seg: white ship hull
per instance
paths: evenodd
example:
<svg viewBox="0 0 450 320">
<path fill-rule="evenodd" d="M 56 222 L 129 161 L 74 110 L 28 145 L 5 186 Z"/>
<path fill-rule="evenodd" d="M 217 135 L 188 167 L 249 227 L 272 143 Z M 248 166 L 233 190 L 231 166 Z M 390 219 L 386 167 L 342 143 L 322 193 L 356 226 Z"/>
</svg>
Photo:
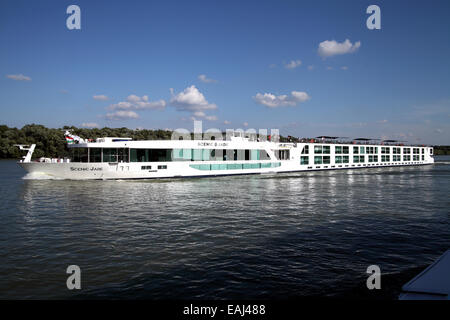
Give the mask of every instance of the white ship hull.
<svg viewBox="0 0 450 320">
<path fill-rule="evenodd" d="M 23 162 L 19 163 L 25 170 L 33 175 L 40 175 L 55 179 L 87 180 L 92 179 L 150 179 L 259 174 L 324 170 L 339 170 L 365 168 L 425 165 L 434 163 L 431 147 L 367 145 L 312 143 L 293 143 L 253 142 L 244 139 L 224 142 L 220 141 L 134 141 L 102 143 L 84 143 L 71 148 L 78 149 L 85 148 L 88 152 L 87 161 L 95 160 L 91 162 Z M 145 158 L 133 158 L 133 151 L 146 149 L 151 150 L 170 150 L 170 161 L 141 161 Z M 110 150 L 126 150 L 125 161 L 109 161 L 103 148 Z M 219 161 L 215 161 L 212 150 L 220 146 L 225 153 L 234 150 L 235 157 L 228 160 L 221 156 Z M 188 157 L 176 158 L 176 150 L 187 150 Z M 100 158 L 92 159 L 93 149 L 102 150 Z M 199 151 L 204 159 L 198 160 L 195 155 L 195 150 Z M 260 160 L 259 151 L 265 152 L 266 159 Z M 241 156 L 236 155 L 237 151 L 242 151 Z M 116 153 L 115 159 L 119 159 Z"/>
</svg>

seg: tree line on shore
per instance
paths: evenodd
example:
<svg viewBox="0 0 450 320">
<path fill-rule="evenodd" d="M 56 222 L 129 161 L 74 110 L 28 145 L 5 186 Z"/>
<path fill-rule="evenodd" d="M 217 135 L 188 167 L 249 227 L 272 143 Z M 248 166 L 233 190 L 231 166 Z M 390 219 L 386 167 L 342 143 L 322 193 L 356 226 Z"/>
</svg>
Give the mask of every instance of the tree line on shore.
<svg viewBox="0 0 450 320">
<path fill-rule="evenodd" d="M 171 139 L 172 131 L 166 130 L 158 130 L 138 129 L 134 130 L 123 127 L 121 128 L 78 128 L 74 126 L 65 126 L 61 128 L 48 128 L 42 125 L 34 124 L 24 125 L 21 129 L 15 128 L 11 128 L 5 125 L 0 125 L 0 159 L 20 159 L 24 154 L 14 145 L 19 144 L 36 144 L 36 148 L 33 156 L 37 158 L 42 157 L 64 157 L 70 155 L 64 135 L 66 130 L 85 139 L 95 139 L 99 137 L 128 137 L 134 140 L 167 140 Z M 450 146 L 435 146 L 434 153 L 437 155 L 450 155 Z M 287 141 L 287 138 L 280 137 L 280 141 Z"/>
<path fill-rule="evenodd" d="M 54 157 L 52 158 L 69 156 L 71 153 L 68 149 L 64 134 L 66 130 L 70 130 L 71 134 L 77 135 L 85 139 L 95 139 L 99 137 L 128 137 L 134 140 L 167 140 L 171 138 L 172 131 L 162 130 L 149 130 L 145 129 L 139 130 L 133 130 L 126 128 L 79 128 L 72 126 L 65 126 L 61 128 L 48 128 L 42 125 L 34 124 L 24 125 L 21 129 L 15 128 L 11 128 L 5 125 L 0 125 L 0 159 L 19 159 L 25 154 L 14 145 L 19 144 L 36 144 L 36 148 L 33 157 Z"/>
</svg>

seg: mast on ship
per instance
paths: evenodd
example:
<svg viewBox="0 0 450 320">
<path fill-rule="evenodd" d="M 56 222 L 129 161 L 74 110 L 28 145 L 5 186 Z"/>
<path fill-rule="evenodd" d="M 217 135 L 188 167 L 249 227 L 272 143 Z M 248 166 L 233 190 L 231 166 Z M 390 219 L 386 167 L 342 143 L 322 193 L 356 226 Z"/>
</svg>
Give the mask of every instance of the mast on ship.
<svg viewBox="0 0 450 320">
<path fill-rule="evenodd" d="M 27 163 L 31 162 L 32 155 L 35 149 L 36 145 L 37 144 L 32 144 L 31 146 L 29 145 L 14 145 L 18 147 L 19 147 L 20 150 L 24 150 L 28 151 L 27 155 L 22 157 L 24 159 L 19 161 L 22 162 Z"/>
</svg>

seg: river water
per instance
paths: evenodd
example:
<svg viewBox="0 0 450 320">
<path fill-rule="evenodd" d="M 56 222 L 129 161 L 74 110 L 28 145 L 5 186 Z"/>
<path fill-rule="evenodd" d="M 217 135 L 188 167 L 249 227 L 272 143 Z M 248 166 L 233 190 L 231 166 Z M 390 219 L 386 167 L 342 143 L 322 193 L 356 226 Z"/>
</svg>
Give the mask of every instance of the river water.
<svg viewBox="0 0 450 320">
<path fill-rule="evenodd" d="M 431 263 L 450 247 L 450 157 L 437 157 L 438 163 L 430 166 L 394 168 L 378 168 L 289 174 L 147 181 L 88 181 L 24 180 L 25 172 L 13 161 L 0 161 L 1 220 L 0 233 L 0 298 L 42 299 L 89 298 L 210 299 L 235 298 L 286 298 L 310 296 L 339 296 L 365 281 L 367 267 L 374 264 L 380 266 L 382 274 L 394 274 Z M 81 290 L 68 290 L 66 285 L 68 265 L 78 265 L 81 270 Z"/>
</svg>

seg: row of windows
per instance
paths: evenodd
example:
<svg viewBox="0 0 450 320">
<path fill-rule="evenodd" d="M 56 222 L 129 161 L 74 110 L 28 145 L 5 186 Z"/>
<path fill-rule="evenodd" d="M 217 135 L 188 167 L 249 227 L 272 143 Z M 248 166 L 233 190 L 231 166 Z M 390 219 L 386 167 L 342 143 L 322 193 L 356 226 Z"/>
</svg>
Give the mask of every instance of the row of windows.
<svg viewBox="0 0 450 320">
<path fill-rule="evenodd" d="M 152 166 L 141 166 L 141 170 L 151 170 L 152 168 Z M 167 165 L 158 165 L 157 168 L 160 169 L 167 169 Z"/>
<path fill-rule="evenodd" d="M 256 163 L 224 164 L 204 164 L 190 165 L 190 167 L 199 170 L 208 170 L 206 171 L 215 170 L 235 170 L 250 169 L 271 168 L 275 168 L 281 166 L 281 165 L 280 161 L 276 163 Z"/>
<path fill-rule="evenodd" d="M 363 146 L 357 147 L 359 146 L 354 146 L 353 149 L 353 154 L 359 154 L 357 153 L 364 154 L 365 152 L 365 147 Z"/>
<path fill-rule="evenodd" d="M 335 159 L 335 163 L 349 163 L 349 156 L 336 156 Z"/>
<path fill-rule="evenodd" d="M 256 160 L 270 160 L 269 156 L 265 150 L 235 149 L 139 149 L 117 148 L 72 148 L 72 162 L 159 162 L 182 161 L 223 161 Z M 289 159 L 289 150 L 283 150 L 276 155 L 283 159 Z"/>
<path fill-rule="evenodd" d="M 330 146 L 326 146 L 316 145 L 314 147 L 314 153 L 317 154 L 330 154 Z"/>
<path fill-rule="evenodd" d="M 378 154 L 378 147 L 367 146 L 353 146 L 353 154 Z M 330 154 L 330 146 L 314 145 L 314 154 Z M 335 146 L 335 154 L 349 154 L 349 146 Z M 381 154 L 391 154 L 391 147 L 381 147 Z M 412 148 L 414 154 L 420 154 L 420 153 L 424 154 L 424 148 Z M 401 154 L 401 148 L 399 147 L 392 147 L 392 154 Z M 301 153 L 302 154 L 309 154 L 309 145 L 305 145 Z M 403 148 L 403 154 L 411 154 L 411 148 Z"/>
<path fill-rule="evenodd" d="M 75 162 L 128 162 L 129 149 L 125 148 L 72 148 L 72 161 Z"/>
<path fill-rule="evenodd" d="M 314 156 L 314 164 L 330 164 L 330 156 Z M 335 164 L 345 163 L 349 163 L 349 156 L 335 156 Z M 365 163 L 365 156 L 358 155 L 360 156 L 353 156 L 353 163 Z M 300 165 L 305 165 L 309 164 L 309 156 L 301 156 L 300 161 Z M 368 162 L 378 162 L 378 155 L 368 155 Z M 381 162 L 390 162 L 390 155 L 381 155 Z M 401 155 L 392 155 L 392 161 L 401 161 Z M 409 155 L 403 156 L 404 161 L 411 161 L 411 156 Z M 420 156 L 413 156 L 413 161 L 420 161 Z M 422 155 L 422 161 L 424 161 L 424 155 Z"/>
<path fill-rule="evenodd" d="M 365 161 L 365 156 L 353 156 L 353 163 L 364 163 Z"/>
<path fill-rule="evenodd" d="M 130 158 L 131 162 L 153 162 L 157 161 L 161 162 L 170 161 L 227 161 L 260 160 L 270 160 L 269 156 L 265 150 L 235 149 L 130 149 Z"/>
<path fill-rule="evenodd" d="M 314 164 L 330 164 L 330 156 L 315 156 L 314 159 Z"/>
</svg>

